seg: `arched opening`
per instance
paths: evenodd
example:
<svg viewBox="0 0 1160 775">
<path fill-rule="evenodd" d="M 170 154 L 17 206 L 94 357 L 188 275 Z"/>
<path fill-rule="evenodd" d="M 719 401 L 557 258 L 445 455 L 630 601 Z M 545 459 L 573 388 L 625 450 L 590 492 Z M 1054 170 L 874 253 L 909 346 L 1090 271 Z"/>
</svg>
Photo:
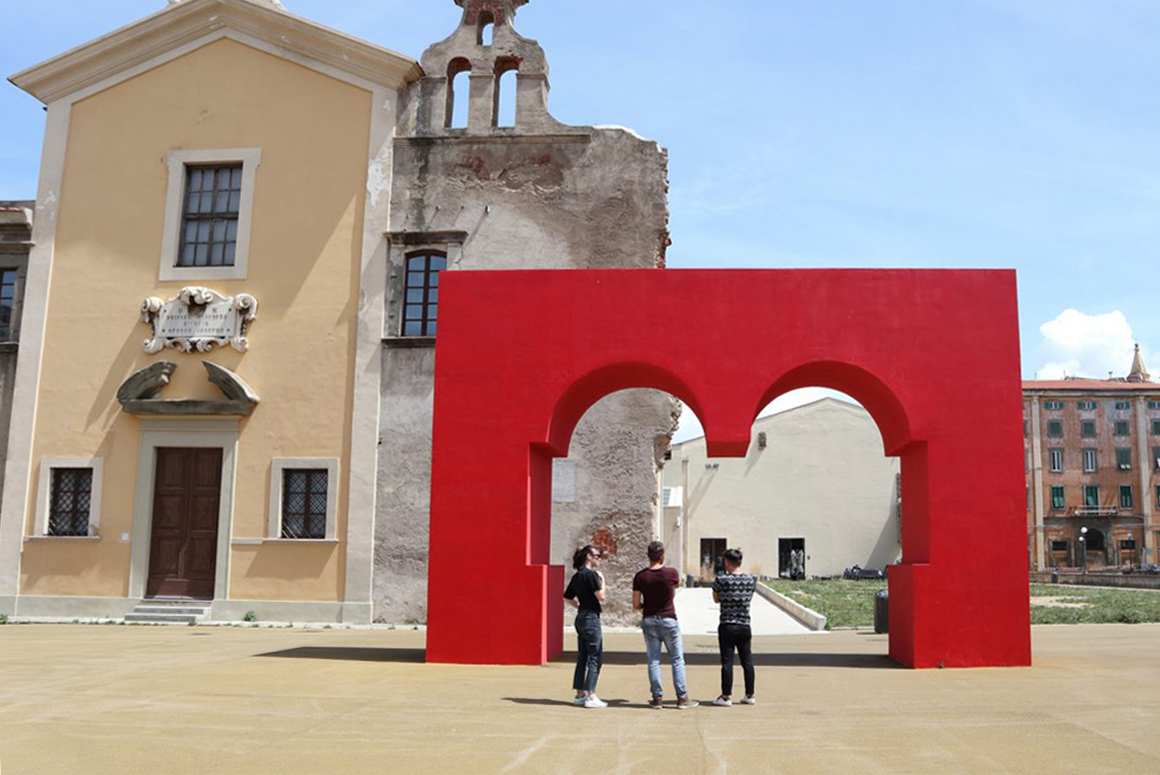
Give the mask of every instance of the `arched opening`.
<svg viewBox="0 0 1160 775">
<path fill-rule="evenodd" d="M 1106 564 L 1106 554 L 1107 548 L 1104 534 L 1100 529 L 1092 527 L 1082 527 L 1077 540 L 1077 554 L 1081 568 L 1103 568 Z"/>
<path fill-rule="evenodd" d="M 658 390 L 637 388 L 611 392 L 587 407 L 571 435 L 565 455 L 553 458 L 551 474 L 551 535 L 550 564 L 564 567 L 563 584 L 572 576 L 571 560 L 574 550 L 590 543 L 605 552 L 602 568 L 608 586 L 603 615 L 605 626 L 634 626 L 640 618 L 631 606 L 631 587 L 634 574 L 647 564 L 645 550 L 649 541 L 660 538 L 668 544 L 671 557 L 677 558 L 683 550 L 664 529 L 665 503 L 678 504 L 680 492 L 661 491 L 658 473 L 664 465 L 680 404 L 671 394 Z M 560 598 L 563 588 L 548 595 L 548 605 L 564 611 L 562 631 L 571 632 L 571 612 Z"/>
<path fill-rule="evenodd" d="M 495 18 L 493 13 L 489 11 L 483 11 L 479 16 L 477 26 L 477 44 L 488 47 L 493 44 L 493 40 L 495 25 Z"/>
<path fill-rule="evenodd" d="M 749 447 L 743 458 L 712 458 L 700 429 L 683 420 L 672 447 L 672 460 L 663 471 L 664 487 L 680 487 L 687 496 L 682 509 L 682 539 L 686 550 L 680 570 L 698 585 L 709 586 L 723 570 L 722 555 L 727 548 L 740 549 L 745 557 L 741 570 L 788 597 L 822 594 L 826 600 L 849 600 L 866 603 L 854 616 L 869 610 L 875 592 L 885 586 L 885 570 L 901 557 L 901 460 L 885 455 L 882 435 L 873 417 L 849 394 L 812 386 L 781 394 L 762 409 L 753 423 Z M 839 625 L 866 626 L 873 623 L 856 618 L 840 621 Z M 672 531 L 676 521 L 671 514 L 665 527 Z M 868 582 L 848 585 L 844 577 Z"/>
<path fill-rule="evenodd" d="M 447 78 L 447 94 L 445 120 L 445 128 L 467 128 L 470 110 L 470 86 L 471 64 L 466 58 L 456 58 L 449 63 Z"/>
<path fill-rule="evenodd" d="M 495 84 L 493 118 L 493 126 L 500 127 L 515 127 L 517 118 L 517 105 L 518 93 L 517 82 L 519 62 L 511 58 L 499 58 L 496 63 L 495 73 L 496 77 Z"/>
</svg>

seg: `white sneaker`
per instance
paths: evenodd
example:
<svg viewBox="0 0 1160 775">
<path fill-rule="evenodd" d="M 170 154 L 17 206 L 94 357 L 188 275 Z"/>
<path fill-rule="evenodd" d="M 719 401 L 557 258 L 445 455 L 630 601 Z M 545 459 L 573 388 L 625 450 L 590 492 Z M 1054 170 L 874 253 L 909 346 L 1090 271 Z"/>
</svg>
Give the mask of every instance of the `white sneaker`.
<svg viewBox="0 0 1160 775">
<path fill-rule="evenodd" d="M 720 707 L 731 707 L 733 703 L 730 699 L 723 696 L 720 696 L 712 702 L 712 705 Z"/>
<path fill-rule="evenodd" d="M 746 696 L 738 701 L 739 703 L 749 705 L 755 705 L 757 700 L 752 696 Z"/>
<path fill-rule="evenodd" d="M 583 701 L 583 707 L 588 708 L 606 708 L 608 704 L 595 695 L 590 695 Z"/>
<path fill-rule="evenodd" d="M 571 703 L 575 706 L 582 706 L 585 704 L 587 697 L 585 696 L 576 696 Z"/>
</svg>

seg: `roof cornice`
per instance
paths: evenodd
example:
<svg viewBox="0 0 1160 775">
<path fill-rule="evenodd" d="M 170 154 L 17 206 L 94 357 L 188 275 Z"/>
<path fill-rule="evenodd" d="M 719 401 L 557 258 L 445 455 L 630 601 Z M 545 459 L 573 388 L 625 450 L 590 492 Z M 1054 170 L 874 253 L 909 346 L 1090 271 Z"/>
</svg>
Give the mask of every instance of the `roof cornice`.
<svg viewBox="0 0 1160 775">
<path fill-rule="evenodd" d="M 366 80 L 398 90 L 423 74 L 415 60 L 270 6 L 247 0 L 185 0 L 11 76 L 9 80 L 18 87 L 47 104 L 92 86 L 177 48 L 222 30 L 232 30 L 270 44 L 291 54 L 308 58 Z"/>
</svg>

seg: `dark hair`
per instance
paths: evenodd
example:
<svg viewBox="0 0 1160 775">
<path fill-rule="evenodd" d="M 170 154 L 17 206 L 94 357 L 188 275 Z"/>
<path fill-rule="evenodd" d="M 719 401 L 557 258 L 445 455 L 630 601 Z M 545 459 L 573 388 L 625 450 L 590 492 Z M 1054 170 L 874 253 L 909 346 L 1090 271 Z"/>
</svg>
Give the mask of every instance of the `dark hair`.
<svg viewBox="0 0 1160 775">
<path fill-rule="evenodd" d="M 728 549 L 723 553 L 724 560 L 734 567 L 738 567 L 741 565 L 743 557 L 741 549 L 733 548 L 732 549 Z"/>
<path fill-rule="evenodd" d="M 584 567 L 589 557 L 598 554 L 597 548 L 592 545 L 586 545 L 575 552 L 573 556 L 573 564 L 574 570 L 579 570 Z"/>
<path fill-rule="evenodd" d="M 647 548 L 647 552 L 650 562 L 657 562 L 663 559 L 665 555 L 665 548 L 663 542 L 659 541 L 652 541 Z"/>
</svg>

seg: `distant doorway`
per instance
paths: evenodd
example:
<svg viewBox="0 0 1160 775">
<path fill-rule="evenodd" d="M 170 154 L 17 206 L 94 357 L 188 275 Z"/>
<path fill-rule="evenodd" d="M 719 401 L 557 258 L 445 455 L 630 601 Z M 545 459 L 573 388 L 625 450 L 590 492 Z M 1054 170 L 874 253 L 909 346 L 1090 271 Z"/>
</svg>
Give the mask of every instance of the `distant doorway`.
<svg viewBox="0 0 1160 775">
<path fill-rule="evenodd" d="M 223 450 L 219 448 L 157 448 L 149 566 L 146 597 L 170 597 L 212 599 L 214 591 Z"/>
<path fill-rule="evenodd" d="M 779 569 L 778 574 L 780 578 L 801 579 L 805 578 L 805 569 L 806 557 L 804 549 L 804 538 L 779 538 Z"/>
<path fill-rule="evenodd" d="M 727 547 L 725 538 L 701 538 L 701 560 L 700 577 L 702 581 L 713 581 L 717 575 L 724 572 L 724 561 L 723 556 Z"/>
</svg>

